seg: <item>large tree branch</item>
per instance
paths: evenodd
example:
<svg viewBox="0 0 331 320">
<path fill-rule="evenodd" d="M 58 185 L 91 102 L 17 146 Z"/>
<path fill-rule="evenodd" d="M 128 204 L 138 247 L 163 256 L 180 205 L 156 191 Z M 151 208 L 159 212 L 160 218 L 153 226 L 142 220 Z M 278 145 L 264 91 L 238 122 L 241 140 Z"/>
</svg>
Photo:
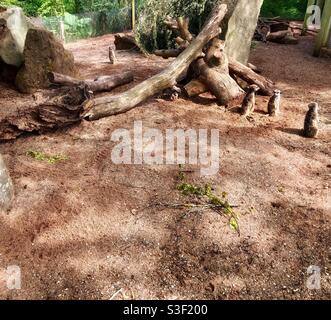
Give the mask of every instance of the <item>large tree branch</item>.
<svg viewBox="0 0 331 320">
<path fill-rule="evenodd" d="M 119 86 L 132 82 L 134 79 L 133 73 L 129 71 L 121 74 L 112 75 L 108 76 L 101 76 L 93 80 L 81 80 L 65 75 L 52 72 L 51 71 L 48 75 L 50 82 L 57 85 L 66 86 L 78 86 L 82 84 L 87 85 L 92 92 L 109 91 Z"/>
<path fill-rule="evenodd" d="M 108 96 L 96 98 L 95 101 L 95 107 L 83 114 L 84 117 L 89 120 L 94 120 L 125 112 L 130 110 L 149 97 L 176 84 L 177 79 L 186 69 L 190 64 L 200 56 L 205 45 L 220 33 L 220 24 L 224 17 L 227 11 L 227 5 L 219 3 L 213 11 L 211 16 L 198 36 L 194 39 L 192 41 L 188 48 L 181 53 L 174 62 L 169 65 L 163 72 L 141 83 L 129 90 L 116 96 L 108 97 Z"/>
<path fill-rule="evenodd" d="M 232 73 L 236 75 L 247 82 L 249 84 L 255 84 L 259 86 L 260 88 L 260 92 L 264 95 L 270 96 L 273 94 L 274 84 L 272 81 L 254 72 L 251 68 L 247 67 L 244 65 L 233 59 L 229 59 L 229 65 L 230 73 Z"/>
</svg>

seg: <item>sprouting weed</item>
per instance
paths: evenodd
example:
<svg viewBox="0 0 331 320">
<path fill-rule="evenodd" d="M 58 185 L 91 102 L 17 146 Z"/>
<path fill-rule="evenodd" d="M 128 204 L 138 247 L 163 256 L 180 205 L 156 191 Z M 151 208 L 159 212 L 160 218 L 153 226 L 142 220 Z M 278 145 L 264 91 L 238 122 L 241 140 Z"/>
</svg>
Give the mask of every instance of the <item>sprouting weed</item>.
<svg viewBox="0 0 331 320">
<path fill-rule="evenodd" d="M 54 164 L 60 161 L 63 161 L 68 159 L 68 157 L 63 155 L 49 155 L 43 152 L 39 151 L 28 150 L 27 155 L 34 159 L 39 161 L 43 161 L 47 162 L 51 164 Z"/>
<path fill-rule="evenodd" d="M 234 210 L 230 204 L 228 200 L 228 195 L 226 192 L 222 192 L 221 197 L 219 197 L 213 192 L 213 188 L 211 184 L 207 184 L 203 187 L 187 183 L 182 183 L 177 186 L 177 190 L 181 191 L 183 195 L 188 196 L 195 196 L 204 198 L 207 203 L 213 206 L 218 209 L 221 208 L 227 217 L 229 217 L 229 223 L 230 227 L 236 231 L 240 236 L 240 231 L 238 214 Z"/>
</svg>

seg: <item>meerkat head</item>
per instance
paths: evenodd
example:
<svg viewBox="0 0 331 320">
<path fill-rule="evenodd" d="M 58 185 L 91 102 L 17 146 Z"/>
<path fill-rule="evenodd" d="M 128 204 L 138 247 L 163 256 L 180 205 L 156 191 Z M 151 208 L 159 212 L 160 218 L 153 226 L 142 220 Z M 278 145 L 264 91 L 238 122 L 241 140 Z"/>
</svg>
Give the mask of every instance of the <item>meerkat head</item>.
<svg viewBox="0 0 331 320">
<path fill-rule="evenodd" d="M 315 112 L 317 112 L 319 108 L 318 103 L 314 102 L 312 104 L 311 102 L 308 106 L 310 111 L 311 110 Z"/>
<path fill-rule="evenodd" d="M 277 89 L 276 90 L 275 88 L 274 93 L 276 96 L 280 96 L 281 95 L 281 91 Z"/>
</svg>

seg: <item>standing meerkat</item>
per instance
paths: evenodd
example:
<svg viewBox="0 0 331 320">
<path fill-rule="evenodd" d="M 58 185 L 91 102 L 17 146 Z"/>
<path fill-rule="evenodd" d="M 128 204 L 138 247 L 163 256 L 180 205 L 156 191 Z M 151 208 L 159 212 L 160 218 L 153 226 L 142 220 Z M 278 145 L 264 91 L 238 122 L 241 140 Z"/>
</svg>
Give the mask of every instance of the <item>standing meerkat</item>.
<svg viewBox="0 0 331 320">
<path fill-rule="evenodd" d="M 117 60 L 115 52 L 115 50 L 114 46 L 111 45 L 109 48 L 109 59 L 111 64 L 116 64 Z"/>
<path fill-rule="evenodd" d="M 241 114 L 244 116 L 248 116 L 254 111 L 255 107 L 256 98 L 255 97 L 256 92 L 260 89 L 257 85 L 253 84 L 255 85 L 250 85 L 248 88 L 248 90 L 242 104 L 241 109 Z"/>
<path fill-rule="evenodd" d="M 278 116 L 280 112 L 281 93 L 281 91 L 276 89 L 275 91 L 274 89 L 274 94 L 270 99 L 268 105 L 268 112 L 270 116 Z"/>
<path fill-rule="evenodd" d="M 304 131 L 303 133 L 305 137 L 312 138 L 316 137 L 319 131 L 318 124 L 319 126 L 319 116 L 318 112 L 319 108 L 318 104 L 315 102 L 308 104 L 309 109 L 306 115 L 304 123 Z"/>
</svg>

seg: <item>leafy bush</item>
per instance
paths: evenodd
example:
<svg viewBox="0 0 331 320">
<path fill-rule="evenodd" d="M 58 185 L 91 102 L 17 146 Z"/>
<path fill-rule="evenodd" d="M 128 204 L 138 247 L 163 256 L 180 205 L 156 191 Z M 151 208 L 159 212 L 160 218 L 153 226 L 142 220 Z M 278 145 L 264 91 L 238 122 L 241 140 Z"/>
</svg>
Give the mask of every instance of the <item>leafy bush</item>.
<svg viewBox="0 0 331 320">
<path fill-rule="evenodd" d="M 64 17 L 64 23 L 67 40 L 74 39 L 86 38 L 92 36 L 93 31 L 91 22 L 92 22 L 90 18 L 79 18 L 76 16 L 65 12 Z"/>
<path fill-rule="evenodd" d="M 22 7 L 26 15 L 31 16 L 35 16 L 39 15 L 46 16 L 52 16 L 62 14 L 66 11 L 71 13 L 75 12 L 76 8 L 76 0 L 0 0 L 0 4 L 7 5 L 13 5 L 17 6 Z"/>
<path fill-rule="evenodd" d="M 172 34 L 164 24 L 165 17 L 169 15 L 173 17 L 182 16 L 190 17 L 190 32 L 197 34 L 217 0 L 143 0 L 138 12 L 139 19 L 136 32 L 140 46 L 147 51 L 151 52 L 156 49 L 160 49 L 174 46 Z M 307 0 L 264 0 L 261 16 L 278 16 L 295 19 L 300 19 L 304 17 L 307 4 Z M 229 1 L 230 5 L 233 2 Z"/>
<path fill-rule="evenodd" d="M 307 6 L 307 0 L 276 0 L 278 1 L 272 0 L 264 0 L 263 6 L 262 8 L 261 15 L 267 17 L 272 17 L 279 16 L 284 18 L 295 19 L 303 19 L 304 17 Z"/>
<path fill-rule="evenodd" d="M 144 0 L 138 10 L 138 17 L 139 17 L 136 31 L 137 39 L 142 48 L 150 52 L 156 49 L 174 46 L 172 32 L 168 30 L 164 23 L 165 18 L 168 16 L 174 17 L 183 16 L 190 18 L 190 30 L 193 34 L 197 34 L 210 12 L 216 0 L 148 0 Z"/>
</svg>

